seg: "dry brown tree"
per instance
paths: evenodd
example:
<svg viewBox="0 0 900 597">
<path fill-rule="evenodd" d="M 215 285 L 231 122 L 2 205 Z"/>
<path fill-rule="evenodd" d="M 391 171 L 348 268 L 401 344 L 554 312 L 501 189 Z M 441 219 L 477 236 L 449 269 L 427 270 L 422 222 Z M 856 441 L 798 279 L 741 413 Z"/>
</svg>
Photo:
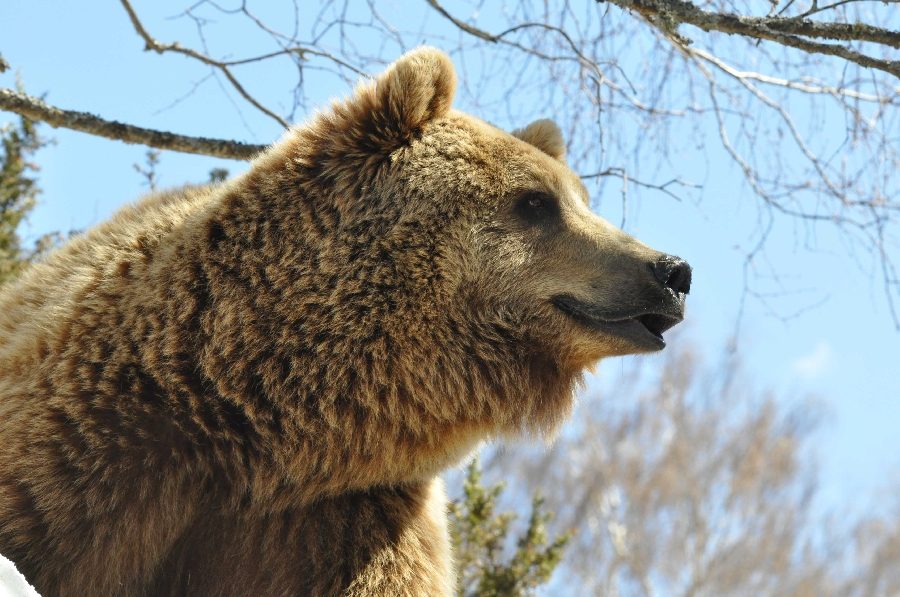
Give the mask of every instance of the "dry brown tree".
<svg viewBox="0 0 900 597">
<path fill-rule="evenodd" d="M 814 401 L 804 400 L 790 405 L 754 386 L 742 375 L 734 353 L 715 366 L 704 365 L 689 349 L 671 349 L 662 362 L 633 361 L 616 381 L 613 400 L 601 391 L 588 394 L 579 406 L 573 421 L 549 451 L 526 446 L 497 450 L 488 458 L 489 470 L 528 480 L 517 500 L 539 491 L 548 510 L 555 512 L 554 532 L 576 531 L 564 553 L 561 566 L 547 594 L 710 596 L 730 595 L 875 596 L 900 592 L 900 530 L 896 509 L 880 507 L 860 518 L 828 511 L 815 499 L 817 470 L 812 437 L 820 416 Z"/>
<path fill-rule="evenodd" d="M 621 193 L 621 218 L 625 220 L 634 191 L 654 191 L 675 199 L 700 198 L 698 183 L 726 159 L 735 167 L 758 202 L 756 230 L 744 244 L 746 296 L 767 300 L 749 281 L 766 266 L 763 251 L 774 221 L 790 221 L 800 242 L 814 244 L 816 231 L 825 227 L 849 241 L 846 248 L 879 273 L 895 324 L 900 325 L 896 302 L 900 296 L 896 259 L 900 160 L 900 10 L 896 0 L 637 0 L 416 1 L 252 2 L 248 0 L 196 0 L 169 19 L 144 19 L 151 7 L 121 0 L 119 9 L 133 30 L 136 50 L 158 53 L 161 60 L 190 60 L 199 68 L 195 86 L 216 83 L 250 114 L 259 114 L 274 126 L 252 141 L 202 138 L 115 122 L 112 115 L 93 116 L 89 103 L 74 111 L 60 109 L 13 89 L 0 89 L 0 107 L 57 126 L 164 149 L 246 160 L 321 100 L 315 93 L 329 79 L 353 80 L 375 72 L 401 52 L 424 42 L 449 50 L 463 72 L 460 105 L 503 126 L 517 126 L 535 116 L 553 115 L 568 133 L 570 158 L 577 170 L 600 187 L 612 183 Z M 172 23 L 190 25 L 194 35 L 179 40 L 165 37 Z M 277 95 L 264 81 L 281 80 Z"/>
</svg>

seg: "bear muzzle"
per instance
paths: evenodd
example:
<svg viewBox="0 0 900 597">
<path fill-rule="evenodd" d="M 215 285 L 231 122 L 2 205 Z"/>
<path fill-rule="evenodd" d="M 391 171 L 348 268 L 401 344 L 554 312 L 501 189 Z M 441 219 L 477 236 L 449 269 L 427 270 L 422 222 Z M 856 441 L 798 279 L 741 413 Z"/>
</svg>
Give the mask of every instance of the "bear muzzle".
<svg viewBox="0 0 900 597">
<path fill-rule="evenodd" d="M 686 295 L 690 292 L 692 269 L 684 259 L 670 255 L 662 254 L 646 264 L 652 276 L 635 276 L 639 279 L 629 293 L 623 293 L 618 304 L 610 305 L 607 300 L 587 301 L 570 294 L 560 294 L 553 297 L 551 301 L 556 308 L 589 329 L 632 344 L 635 352 L 661 350 L 666 344 L 662 334 L 684 319 Z"/>
</svg>

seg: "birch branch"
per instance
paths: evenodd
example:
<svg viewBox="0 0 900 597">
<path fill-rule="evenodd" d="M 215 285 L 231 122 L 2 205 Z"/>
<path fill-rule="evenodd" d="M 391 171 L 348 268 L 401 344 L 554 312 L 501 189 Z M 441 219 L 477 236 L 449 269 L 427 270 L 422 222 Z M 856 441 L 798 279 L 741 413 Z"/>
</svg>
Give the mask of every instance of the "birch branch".
<svg viewBox="0 0 900 597">
<path fill-rule="evenodd" d="M 706 11 L 685 0 L 596 0 L 600 2 L 606 1 L 624 9 L 636 11 L 669 36 L 684 44 L 690 43 L 676 31 L 679 24 L 686 23 L 707 31 L 715 31 L 771 41 L 812 53 L 836 56 L 865 67 L 881 70 L 900 78 L 900 61 L 876 58 L 841 45 L 813 41 L 807 38 L 867 42 L 893 48 L 900 48 L 900 32 L 861 23 L 840 23 L 824 22 L 798 17 L 753 17 L 724 12 L 720 13 Z"/>
</svg>

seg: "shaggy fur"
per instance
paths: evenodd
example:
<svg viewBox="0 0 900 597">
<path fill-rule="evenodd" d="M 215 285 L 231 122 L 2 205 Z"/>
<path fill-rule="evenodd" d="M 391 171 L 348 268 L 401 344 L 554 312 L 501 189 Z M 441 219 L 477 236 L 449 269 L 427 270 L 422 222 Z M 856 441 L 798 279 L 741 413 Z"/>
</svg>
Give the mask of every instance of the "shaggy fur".
<svg viewBox="0 0 900 597">
<path fill-rule="evenodd" d="M 456 78 L 446 55 L 427 47 L 408 53 L 377 79 L 287 135 L 253 162 L 247 174 L 218 186 L 185 189 L 147 197 L 36 265 L 0 295 L 0 552 L 11 559 L 43 595 L 447 595 L 453 585 L 442 488 L 435 476 L 488 438 L 522 432 L 551 432 L 568 413 L 581 371 L 603 356 L 647 350 L 620 334 L 593 329 L 552 304 L 561 291 L 611 312 L 640 305 L 647 288 L 659 286 L 645 264 L 659 255 L 590 214 L 583 185 L 562 161 L 564 146 L 555 125 L 544 122 L 524 129 L 519 139 L 450 108 Z M 536 192 L 553 206 L 521 200 Z"/>
</svg>

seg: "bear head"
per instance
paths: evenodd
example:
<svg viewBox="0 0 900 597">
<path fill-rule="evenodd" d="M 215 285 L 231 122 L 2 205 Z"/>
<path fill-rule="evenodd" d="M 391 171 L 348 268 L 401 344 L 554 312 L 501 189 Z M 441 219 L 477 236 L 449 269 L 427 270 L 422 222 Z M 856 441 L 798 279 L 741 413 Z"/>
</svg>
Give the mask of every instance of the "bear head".
<svg viewBox="0 0 900 597">
<path fill-rule="evenodd" d="M 661 333 L 681 321 L 692 272 L 683 260 L 653 250 L 590 212 L 587 188 L 565 162 L 565 144 L 556 124 L 542 119 L 510 134 L 451 107 L 457 77 L 449 57 L 436 49 L 420 48 L 407 53 L 374 80 L 362 82 L 350 98 L 339 101 L 296 128 L 255 161 L 249 173 L 237 181 L 244 203 L 257 202 L 257 215 L 242 214 L 244 236 L 260 235 L 242 259 L 256 264 L 259 279 L 275 298 L 247 319 L 272 322 L 260 341 L 291 335 L 279 345 L 294 347 L 276 373 L 294 379 L 310 368 L 312 380 L 295 388 L 295 395 L 316 391 L 325 417 L 399 421 L 395 435 L 413 443 L 436 427 L 466 445 L 489 436 L 526 431 L 551 432 L 568 413 L 582 371 L 604 357 L 661 350 L 665 344 Z M 345 395 L 328 397 L 321 393 L 337 383 Z M 317 365 L 328 354 L 328 366 Z"/>
</svg>

